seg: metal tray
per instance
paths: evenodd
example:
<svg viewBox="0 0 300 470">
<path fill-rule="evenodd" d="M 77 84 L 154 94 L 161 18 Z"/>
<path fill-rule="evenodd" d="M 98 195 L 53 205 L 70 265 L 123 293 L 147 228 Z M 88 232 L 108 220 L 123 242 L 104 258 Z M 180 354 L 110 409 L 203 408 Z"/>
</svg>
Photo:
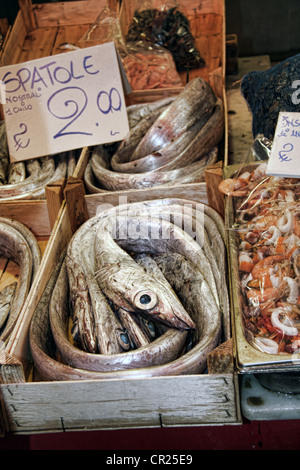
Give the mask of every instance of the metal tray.
<svg viewBox="0 0 300 470">
<path fill-rule="evenodd" d="M 235 343 L 235 351 L 234 351 L 236 367 L 238 372 L 243 373 L 276 372 L 300 371 L 300 354 L 293 354 L 275 355 L 259 351 L 256 347 L 252 345 L 245 336 L 243 320 L 243 309 L 240 292 L 239 285 L 238 252 L 238 245 L 237 236 L 234 230 L 229 230 L 233 225 L 235 218 L 235 212 L 234 201 L 232 197 L 226 197 L 225 202 L 225 224 L 227 228 L 228 257 L 231 306 L 233 335 Z M 238 164 L 229 166 L 224 169 L 224 178 L 233 177 L 241 168 L 241 164 Z M 242 166 L 243 171 L 255 169 L 261 162 L 255 162 Z"/>
</svg>

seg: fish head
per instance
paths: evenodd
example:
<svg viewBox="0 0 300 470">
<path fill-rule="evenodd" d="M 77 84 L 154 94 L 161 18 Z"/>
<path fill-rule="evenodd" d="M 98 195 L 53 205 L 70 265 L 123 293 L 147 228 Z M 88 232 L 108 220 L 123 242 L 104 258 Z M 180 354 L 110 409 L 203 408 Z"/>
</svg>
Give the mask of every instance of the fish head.
<svg viewBox="0 0 300 470">
<path fill-rule="evenodd" d="M 154 284 L 146 287 L 148 288 L 136 289 L 129 293 L 129 302 L 136 313 L 137 313 L 149 320 L 156 321 L 172 328 L 183 330 L 195 329 L 196 325 L 175 294 L 159 282 L 159 287 Z"/>
</svg>

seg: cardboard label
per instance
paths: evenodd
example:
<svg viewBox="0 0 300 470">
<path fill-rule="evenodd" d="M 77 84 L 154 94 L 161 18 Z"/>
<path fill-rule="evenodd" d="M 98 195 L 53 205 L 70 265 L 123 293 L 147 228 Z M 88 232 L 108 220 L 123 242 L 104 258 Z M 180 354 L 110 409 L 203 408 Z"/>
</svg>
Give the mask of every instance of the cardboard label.
<svg viewBox="0 0 300 470">
<path fill-rule="evenodd" d="M 74 149 L 122 140 L 129 131 L 128 119 L 124 95 L 124 90 L 129 91 L 127 80 L 114 44 L 114 42 L 68 52 L 19 64 L 0 68 L 0 79 L 5 91 L 3 106 L 11 162 L 30 159 Z"/>
<path fill-rule="evenodd" d="M 275 133 L 266 173 L 269 175 L 283 177 L 300 178 L 300 113 L 294 112 L 280 112 L 279 114 Z"/>
</svg>

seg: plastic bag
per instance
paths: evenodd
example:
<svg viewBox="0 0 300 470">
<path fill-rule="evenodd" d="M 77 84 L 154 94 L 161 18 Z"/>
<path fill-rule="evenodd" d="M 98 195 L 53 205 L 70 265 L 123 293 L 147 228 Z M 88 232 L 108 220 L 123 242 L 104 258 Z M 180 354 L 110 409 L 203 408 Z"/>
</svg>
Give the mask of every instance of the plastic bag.
<svg viewBox="0 0 300 470">
<path fill-rule="evenodd" d="M 205 62 L 198 51 L 195 46 L 195 41 L 190 30 L 189 22 L 182 7 L 176 0 L 168 2 L 148 1 L 137 0 L 133 19 L 129 27 L 126 37 L 126 42 L 137 41 L 145 41 L 149 43 L 160 45 L 170 51 L 173 57 L 176 67 L 178 71 L 190 70 L 204 66 Z"/>
<path fill-rule="evenodd" d="M 127 53 L 121 56 L 123 65 L 132 89 L 137 90 L 157 89 L 164 88 L 182 87 L 183 84 L 178 73 L 172 56 L 169 51 L 159 46 L 150 44 L 150 45 L 142 41 L 137 42 L 127 43 L 126 46 Z"/>
<path fill-rule="evenodd" d="M 126 43 L 122 33 L 117 13 L 107 6 L 101 12 L 94 23 L 79 41 L 80 47 L 87 47 L 114 41 L 122 62 L 125 71 L 132 90 L 141 90 L 163 88 L 182 87 L 183 84 L 178 73 L 171 53 L 166 49 L 154 44 L 149 44 L 144 41 L 138 41 Z"/>
<path fill-rule="evenodd" d="M 273 177 L 266 174 L 267 162 L 242 165 L 236 177 L 225 179 L 218 188 L 224 192 L 230 187 L 235 189 L 229 193 L 233 196 L 233 217 L 234 223 L 227 229 L 235 232 L 237 242 L 238 270 L 238 285 L 242 307 L 242 314 L 245 337 L 252 345 L 261 351 L 271 354 L 293 354 L 300 347 L 300 293 L 299 289 L 300 271 L 300 183 L 299 179 Z"/>
<path fill-rule="evenodd" d="M 88 47 L 106 43 L 109 42 L 114 42 L 120 54 L 126 54 L 126 47 L 124 38 L 121 29 L 117 12 L 108 6 L 106 6 L 100 13 L 96 19 L 94 23 L 83 36 L 79 41 L 79 47 Z"/>
</svg>

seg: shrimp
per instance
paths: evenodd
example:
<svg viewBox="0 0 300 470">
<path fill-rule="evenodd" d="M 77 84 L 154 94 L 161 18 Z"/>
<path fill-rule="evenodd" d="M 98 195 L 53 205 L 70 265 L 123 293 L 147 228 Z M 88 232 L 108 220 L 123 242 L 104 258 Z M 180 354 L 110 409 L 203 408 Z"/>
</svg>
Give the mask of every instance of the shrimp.
<svg viewBox="0 0 300 470">
<path fill-rule="evenodd" d="M 257 278 L 258 279 L 270 274 L 271 270 L 274 269 L 274 265 L 281 262 L 282 261 L 286 258 L 284 254 L 274 254 L 276 255 L 271 255 L 264 258 L 259 261 L 254 267 L 252 271 L 252 274 L 253 278 Z"/>
<path fill-rule="evenodd" d="M 229 178 L 225 179 L 220 183 L 218 187 L 219 191 L 220 191 L 227 196 L 245 196 L 247 193 L 246 181 L 241 179 L 236 179 Z"/>
<path fill-rule="evenodd" d="M 265 303 L 269 301 L 275 300 L 280 297 L 282 291 L 278 288 L 271 287 L 263 290 L 257 289 L 250 289 L 247 293 L 247 298 L 249 302 L 253 305 L 258 305 L 262 303 Z"/>
</svg>

